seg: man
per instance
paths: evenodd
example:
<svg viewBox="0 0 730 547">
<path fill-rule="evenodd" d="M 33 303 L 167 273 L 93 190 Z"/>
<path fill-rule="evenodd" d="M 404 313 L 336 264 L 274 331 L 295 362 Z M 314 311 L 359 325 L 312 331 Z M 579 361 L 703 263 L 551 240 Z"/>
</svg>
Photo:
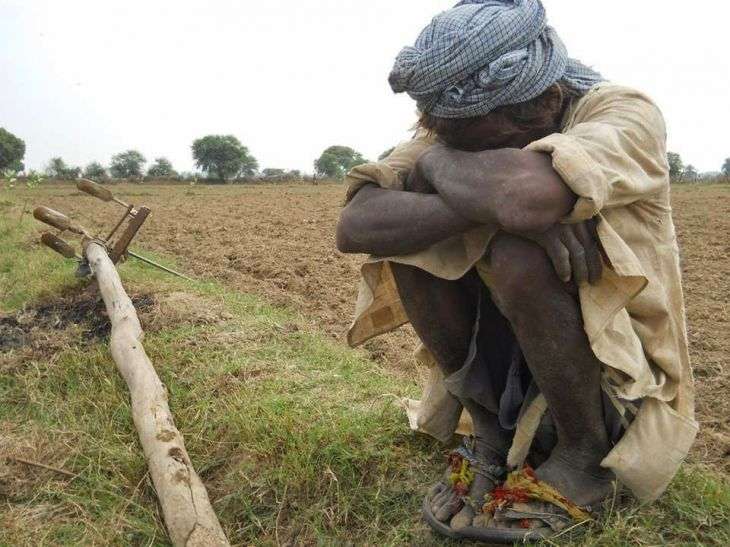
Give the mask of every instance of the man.
<svg viewBox="0 0 730 547">
<path fill-rule="evenodd" d="M 642 93 L 605 82 L 599 74 L 568 57 L 539 0 L 466 0 L 436 17 L 415 42 L 399 54 L 389 80 L 394 92 L 406 92 L 416 100 L 421 117 L 417 134 L 379 163 L 356 167 L 348 176 L 348 201 L 338 225 L 338 246 L 343 252 L 372 254 L 364 267 L 356 317 L 348 337 L 352 346 L 410 321 L 423 344 L 419 357 L 437 366 L 420 402 L 408 402 L 411 426 L 447 442 L 458 426 L 463 406 L 471 419 L 471 441 L 451 454 L 446 478 L 431 489 L 424 502 L 424 515 L 433 528 L 450 537 L 509 542 L 547 536 L 574 521 L 589 519 L 614 492 L 616 478 L 644 502 L 658 498 L 671 480 L 696 436 L 692 378 L 688 357 L 677 243 L 671 216 L 664 122 L 658 108 Z"/>
</svg>

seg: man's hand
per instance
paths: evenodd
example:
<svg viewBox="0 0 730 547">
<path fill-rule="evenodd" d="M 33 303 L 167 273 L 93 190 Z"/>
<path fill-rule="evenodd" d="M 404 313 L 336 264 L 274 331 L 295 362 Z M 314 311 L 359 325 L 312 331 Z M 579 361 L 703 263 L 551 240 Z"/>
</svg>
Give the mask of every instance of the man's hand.
<svg viewBox="0 0 730 547">
<path fill-rule="evenodd" d="M 539 244 L 548 255 L 560 279 L 565 282 L 572 281 L 578 286 L 586 282 L 593 284 L 597 283 L 601 278 L 603 271 L 599 241 L 596 230 L 597 218 L 574 224 L 556 224 L 545 232 L 538 234 L 518 234 Z"/>
</svg>

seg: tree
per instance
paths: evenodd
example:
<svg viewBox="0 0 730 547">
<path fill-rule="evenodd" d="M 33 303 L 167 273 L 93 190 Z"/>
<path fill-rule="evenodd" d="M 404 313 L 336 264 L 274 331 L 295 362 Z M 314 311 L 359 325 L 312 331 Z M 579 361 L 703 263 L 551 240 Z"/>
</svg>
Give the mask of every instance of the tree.
<svg viewBox="0 0 730 547">
<path fill-rule="evenodd" d="M 726 158 L 725 161 L 721 170 L 723 176 L 726 177 L 730 178 L 730 158 Z"/>
<path fill-rule="evenodd" d="M 192 151 L 196 166 L 210 177 L 216 178 L 222 182 L 240 176 L 251 177 L 258 171 L 258 162 L 250 153 L 248 149 L 233 135 L 208 135 L 193 142 Z"/>
<path fill-rule="evenodd" d="M 133 150 L 129 150 L 113 156 L 110 165 L 110 170 L 112 177 L 123 179 L 133 179 L 142 177 L 143 166 L 146 162 L 145 158 L 139 151 Z"/>
<path fill-rule="evenodd" d="M 14 174 L 24 170 L 24 166 L 22 162 L 25 154 L 26 148 L 24 141 L 2 128 L 0 128 L 0 177 L 6 171 Z"/>
<path fill-rule="evenodd" d="M 46 175 L 51 178 L 62 178 L 62 174 L 67 170 L 67 166 L 64 160 L 60 157 L 55 157 L 48 161 L 45 171 Z"/>
<path fill-rule="evenodd" d="M 93 180 L 97 182 L 104 181 L 108 180 L 108 173 L 106 169 L 103 165 L 98 162 L 92 162 L 86 166 L 83 173 L 84 177 Z"/>
<path fill-rule="evenodd" d="M 282 177 L 286 175 L 286 170 L 278 168 L 266 168 L 261 171 L 261 178 L 273 178 Z"/>
<path fill-rule="evenodd" d="M 694 166 L 690 164 L 684 170 L 682 177 L 684 181 L 690 182 L 694 182 L 698 180 L 699 176 L 698 172 Z"/>
<path fill-rule="evenodd" d="M 678 181 L 682 176 L 684 172 L 684 166 L 681 157 L 678 153 L 668 152 L 667 157 L 669 165 L 669 173 L 671 181 Z"/>
<path fill-rule="evenodd" d="M 387 158 L 395 149 L 395 147 L 392 147 L 381 153 L 379 157 L 378 155 L 378 160 L 381 161 Z"/>
<path fill-rule="evenodd" d="M 54 157 L 49 162 L 46 168 L 46 173 L 49 178 L 61 180 L 74 180 L 80 177 L 81 172 L 81 168 L 68 166 L 61 157 Z"/>
<path fill-rule="evenodd" d="M 147 171 L 148 176 L 156 178 L 173 178 L 177 175 L 170 161 L 165 157 L 155 158 L 154 162 Z"/>
<path fill-rule="evenodd" d="M 336 145 L 326 149 L 319 158 L 315 161 L 314 166 L 318 175 L 331 178 L 340 179 L 344 178 L 346 173 L 355 166 L 366 162 L 365 158 L 358 152 L 349 147 Z"/>
</svg>

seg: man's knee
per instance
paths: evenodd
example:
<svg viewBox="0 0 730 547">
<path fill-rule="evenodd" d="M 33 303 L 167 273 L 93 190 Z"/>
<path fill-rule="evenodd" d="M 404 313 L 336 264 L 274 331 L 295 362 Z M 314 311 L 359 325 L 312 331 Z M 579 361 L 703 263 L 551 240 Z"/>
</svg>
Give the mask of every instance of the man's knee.
<svg viewBox="0 0 730 547">
<path fill-rule="evenodd" d="M 491 279 L 490 288 L 493 297 L 501 312 L 509 318 L 524 310 L 528 311 L 549 292 L 553 284 L 548 282 L 556 275 L 544 250 L 536 244 L 524 238 L 504 233 L 500 233 L 495 237 L 490 246 L 488 261 Z"/>
</svg>

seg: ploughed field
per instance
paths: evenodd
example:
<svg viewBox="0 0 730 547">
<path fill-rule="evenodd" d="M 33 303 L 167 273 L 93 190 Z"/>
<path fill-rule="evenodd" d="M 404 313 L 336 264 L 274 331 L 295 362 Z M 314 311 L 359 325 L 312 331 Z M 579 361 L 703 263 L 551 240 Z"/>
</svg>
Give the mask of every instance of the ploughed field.
<svg viewBox="0 0 730 547">
<path fill-rule="evenodd" d="M 342 185 L 301 183 L 282 185 L 219 186 L 154 186 L 120 185 L 112 187 L 117 196 L 126 201 L 151 207 L 153 213 L 136 242 L 136 248 L 174 259 L 180 268 L 196 278 L 213 278 L 236 290 L 259 294 L 273 303 L 287 306 L 302 314 L 306 324 L 344 342 L 344 334 L 352 317 L 362 257 L 342 255 L 335 248 L 335 226 L 345 193 Z M 730 310 L 730 186 L 674 186 L 673 207 L 681 248 L 691 355 L 697 383 L 697 412 L 703 428 L 691 459 L 730 472 Z M 47 205 L 73 215 L 89 227 L 108 226 L 120 211 L 118 207 L 93 200 L 65 184 L 27 193 L 31 203 Z M 412 361 L 415 338 L 409 326 L 365 344 L 364 351 L 383 367 L 416 381 L 423 373 Z"/>
</svg>

